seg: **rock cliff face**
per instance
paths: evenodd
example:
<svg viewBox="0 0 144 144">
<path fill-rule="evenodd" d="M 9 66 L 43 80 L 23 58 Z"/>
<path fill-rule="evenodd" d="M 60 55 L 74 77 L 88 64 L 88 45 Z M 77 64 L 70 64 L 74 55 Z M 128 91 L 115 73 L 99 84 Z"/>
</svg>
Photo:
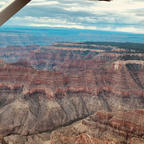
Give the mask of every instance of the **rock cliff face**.
<svg viewBox="0 0 144 144">
<path fill-rule="evenodd" d="M 13 143 L 30 144 L 28 143 L 35 144 L 127 144 L 143 144 L 144 142 L 143 136 L 144 130 L 144 110 L 140 109 L 139 110 L 129 111 L 107 112 L 103 112 L 105 111 L 98 112 L 82 120 L 80 120 L 68 126 L 63 127 L 58 129 L 51 132 L 44 132 L 42 133 L 29 136 L 25 136 L 15 135 L 4 137 L 3 142 L 8 143 L 10 142 Z"/>
<path fill-rule="evenodd" d="M 4 48 L 6 50 L 1 51 L 1 57 L 3 60 L 0 64 L 0 136 L 3 144 L 17 143 L 21 144 L 42 143 L 60 144 L 69 143 L 81 144 L 94 143 L 99 144 L 114 143 L 116 144 L 121 143 L 135 144 L 143 143 L 144 127 L 143 119 L 144 99 L 144 73 L 143 60 L 144 56 L 141 52 L 136 53 L 127 49 L 109 45 L 108 46 L 102 45 L 79 43 L 57 43 L 52 46 L 48 47 L 33 46 L 29 47 L 23 47 L 18 51 L 17 47 L 12 48 L 10 52 L 10 47 Z M 11 63 L 9 62 L 13 59 L 15 60 Z M 60 128 L 65 125 L 67 127 Z M 77 131 L 76 127 L 80 127 Z"/>
<path fill-rule="evenodd" d="M 127 143 L 129 144 L 144 143 L 144 139 L 142 139 L 142 136 L 144 132 L 144 115 L 143 110 L 134 110 L 136 111 L 132 111 L 122 112 L 121 111 L 114 113 L 116 112 L 97 112 L 96 114 L 92 115 L 85 119 L 77 122 L 67 127 L 53 131 L 53 132 L 50 137 L 50 141 L 54 143 L 59 143 L 64 144 L 62 143 L 77 144 L 110 144 Z"/>
</svg>

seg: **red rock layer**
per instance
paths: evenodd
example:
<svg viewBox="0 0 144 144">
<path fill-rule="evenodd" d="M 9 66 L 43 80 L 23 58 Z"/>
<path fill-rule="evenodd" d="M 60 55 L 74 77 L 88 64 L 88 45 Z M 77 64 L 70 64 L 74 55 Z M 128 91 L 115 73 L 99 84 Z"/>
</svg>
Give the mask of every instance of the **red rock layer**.
<svg viewBox="0 0 144 144">
<path fill-rule="evenodd" d="M 67 144 L 65 143 L 74 144 L 121 144 L 125 143 L 130 144 L 144 144 L 144 139 L 141 137 L 144 133 L 144 110 L 134 110 L 136 111 L 132 111 L 122 112 L 120 111 L 116 113 L 99 112 L 83 120 L 65 128 L 60 129 L 53 132 L 51 138 L 51 143 L 54 144 L 58 144 L 56 143 L 63 144 Z"/>
<path fill-rule="evenodd" d="M 80 120 L 72 124 L 65 127 L 58 128 L 58 129 L 51 132 L 52 133 L 46 132 L 29 136 L 12 135 L 10 136 L 4 137 L 3 142 L 7 143 L 11 142 L 12 144 L 16 143 L 25 144 L 56 144 L 144 144 L 144 140 L 143 136 L 144 132 L 144 112 L 143 108 L 138 110 L 131 111 L 105 112 L 98 112 L 82 120 Z"/>
<path fill-rule="evenodd" d="M 93 127 L 95 129 L 89 133 L 82 132 L 76 135 L 64 135 L 62 132 L 62 139 L 64 139 L 65 143 L 70 143 L 70 141 L 74 143 L 90 143 L 90 141 L 100 143 L 113 143 L 121 141 L 128 142 L 133 142 L 141 139 L 143 134 L 143 111 L 141 110 L 135 111 L 135 109 L 143 109 L 144 103 L 144 78 L 143 71 L 144 73 L 143 60 L 124 60 L 120 58 L 127 55 L 127 51 L 119 49 L 120 48 L 109 46 L 103 46 L 99 48 L 95 44 L 96 52 L 92 48 L 88 51 L 85 45 L 77 48 L 65 47 L 63 48 L 56 45 L 51 47 L 25 47 L 18 51 L 19 48 L 15 47 L 5 57 L 5 55 L 10 48 L 8 48 L 1 53 L 1 57 L 5 58 L 6 60 L 13 59 L 14 62 L 8 64 L 3 61 L 0 64 L 0 136 L 3 137 L 16 134 L 22 137 L 26 137 L 30 135 L 35 135 L 47 131 L 51 131 L 59 127 L 72 124 L 74 122 L 84 118 L 98 111 L 105 111 L 110 113 L 98 113 L 82 122 L 81 125 L 89 128 Z M 112 136 L 118 135 L 109 141 L 108 136 L 109 131 Z M 27 56 L 28 60 L 27 61 L 21 56 Z M 106 136 L 106 139 L 99 135 Z M 135 54 L 135 56 L 139 56 L 141 54 Z M 140 118 L 140 123 L 136 118 Z M 116 112 L 120 110 L 125 112 Z M 54 143 L 58 144 L 52 139 Z M 132 55 L 129 52 L 128 55 Z M 131 112 L 128 110 L 134 110 Z M 140 124 L 141 121 L 142 127 Z"/>
</svg>

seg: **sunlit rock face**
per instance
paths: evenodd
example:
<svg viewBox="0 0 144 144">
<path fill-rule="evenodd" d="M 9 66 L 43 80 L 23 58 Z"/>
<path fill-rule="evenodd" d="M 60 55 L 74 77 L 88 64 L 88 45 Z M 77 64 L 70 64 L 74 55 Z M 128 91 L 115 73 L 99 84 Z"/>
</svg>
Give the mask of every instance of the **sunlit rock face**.
<svg viewBox="0 0 144 144">
<path fill-rule="evenodd" d="M 15 47 L 9 47 L 1 49 L 0 58 L 2 59 L 0 63 L 0 136 L 3 143 L 19 143 L 25 144 L 36 143 L 40 144 L 45 142 L 53 144 L 77 143 L 79 144 L 96 143 L 100 143 L 104 144 L 109 143 L 120 144 L 125 143 L 132 144 L 136 143 L 139 144 L 143 143 L 144 126 L 143 121 L 144 95 L 144 69 L 143 65 L 144 56 L 141 51 L 140 44 L 138 50 L 130 46 L 130 48 L 119 44 L 105 43 L 87 43 L 56 43 L 51 46 L 47 46 L 43 47 L 39 46 Z"/>
<path fill-rule="evenodd" d="M 4 137 L 3 142 L 8 143 L 13 143 L 30 144 L 28 143 L 37 144 L 89 144 L 143 144 L 144 140 L 142 136 L 144 132 L 144 111 L 143 109 L 140 109 L 131 111 L 106 112 L 102 111 L 95 113 L 92 115 L 64 127 L 59 128 L 50 132 L 45 132 L 38 134 L 27 136 L 16 135 L 12 135 Z"/>
<path fill-rule="evenodd" d="M 50 141 L 54 143 L 58 143 L 83 144 L 114 144 L 125 143 L 132 144 L 137 143 L 141 144 L 144 143 L 144 141 L 141 137 L 142 134 L 143 136 L 144 130 L 144 115 L 143 110 L 134 110 L 136 111 L 132 111 L 122 112 L 121 111 L 115 112 L 98 112 L 93 115 L 92 115 L 87 118 L 72 124 L 71 126 L 67 126 L 67 127 L 56 130 L 52 132 Z"/>
</svg>

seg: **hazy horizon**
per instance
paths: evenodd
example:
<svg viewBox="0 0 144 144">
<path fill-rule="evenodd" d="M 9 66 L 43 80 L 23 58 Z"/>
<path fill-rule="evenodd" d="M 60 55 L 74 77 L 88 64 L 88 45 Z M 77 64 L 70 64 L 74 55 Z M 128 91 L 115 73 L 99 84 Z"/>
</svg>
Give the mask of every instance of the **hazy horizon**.
<svg viewBox="0 0 144 144">
<path fill-rule="evenodd" d="M 114 0 L 110 2 L 106 2 L 100 1 L 102 2 L 95 1 L 85 0 L 32 0 L 26 7 L 19 12 L 6 23 L 5 26 L 27 26 L 50 27 L 72 28 L 83 29 L 95 30 L 114 31 L 123 32 L 140 33 L 144 33 L 143 26 L 144 28 L 144 24 L 143 9 L 144 1 L 142 0 Z M 9 0 L 4 0 L 0 2 L 0 8 L 6 4 Z"/>
<path fill-rule="evenodd" d="M 0 46 L 19 45 L 19 46 L 32 45 L 50 45 L 54 43 L 55 42 L 64 42 L 83 41 L 102 42 L 123 42 L 140 43 L 144 43 L 144 38 L 143 40 L 144 34 L 138 34 L 122 32 L 105 31 L 97 30 L 78 29 L 62 28 L 36 27 L 9 27 L 5 26 L 0 28 L 0 40 L 1 38 Z"/>
</svg>

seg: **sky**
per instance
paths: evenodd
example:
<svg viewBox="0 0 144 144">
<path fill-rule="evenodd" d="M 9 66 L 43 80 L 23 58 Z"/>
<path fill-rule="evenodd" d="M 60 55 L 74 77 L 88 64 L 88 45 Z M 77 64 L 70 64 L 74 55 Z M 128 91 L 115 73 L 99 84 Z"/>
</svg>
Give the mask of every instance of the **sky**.
<svg viewBox="0 0 144 144">
<path fill-rule="evenodd" d="M 57 27 L 68 28 L 87 29 L 94 30 L 115 31 L 125 32 L 138 33 L 144 33 L 144 0 L 114 0 L 111 2 L 100 2 L 92 0 L 32 0 L 30 3 L 17 14 L 8 21 L 5 26 L 26 26 L 49 27 Z M 8 0 L 0 0 L 0 8 L 8 2 Z"/>
</svg>

